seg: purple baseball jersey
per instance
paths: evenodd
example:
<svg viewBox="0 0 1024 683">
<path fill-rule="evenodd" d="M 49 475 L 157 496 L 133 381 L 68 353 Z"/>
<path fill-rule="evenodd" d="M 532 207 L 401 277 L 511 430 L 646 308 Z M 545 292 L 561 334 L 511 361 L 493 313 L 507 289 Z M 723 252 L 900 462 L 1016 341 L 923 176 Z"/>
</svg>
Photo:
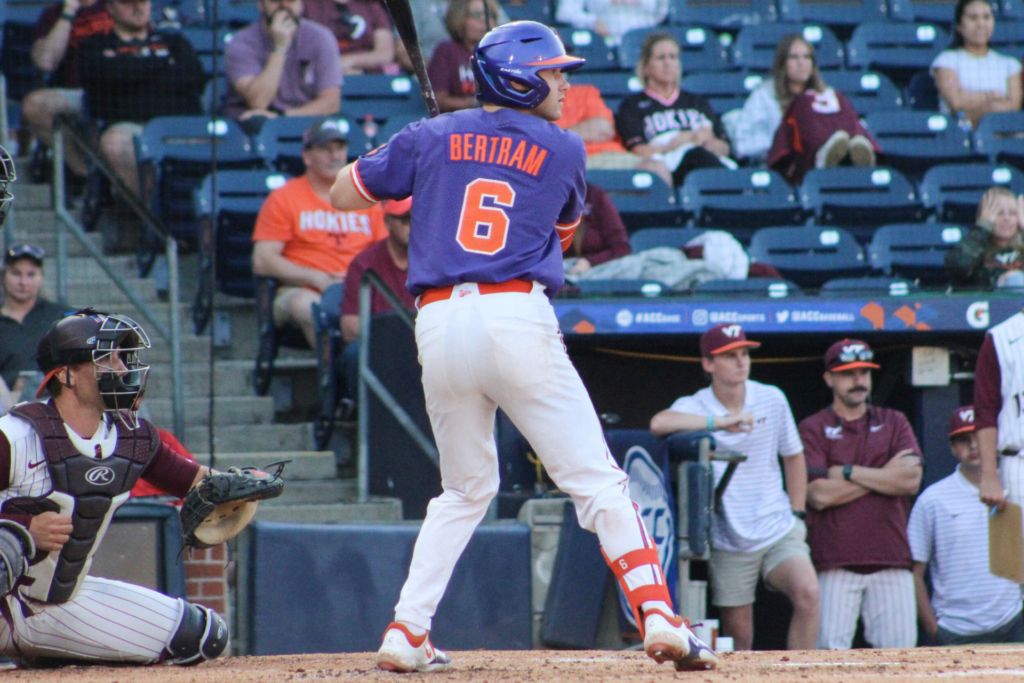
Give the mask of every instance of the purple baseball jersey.
<svg viewBox="0 0 1024 683">
<path fill-rule="evenodd" d="M 586 197 L 584 144 L 578 136 L 540 118 L 509 109 L 471 109 L 409 124 L 386 144 L 361 157 L 352 168 L 352 178 L 359 193 L 370 202 L 414 196 L 407 290 L 415 296 L 433 288 L 469 282 L 498 283 L 514 279 L 541 282 L 551 297 L 564 285 L 562 253 L 579 221 Z"/>
</svg>

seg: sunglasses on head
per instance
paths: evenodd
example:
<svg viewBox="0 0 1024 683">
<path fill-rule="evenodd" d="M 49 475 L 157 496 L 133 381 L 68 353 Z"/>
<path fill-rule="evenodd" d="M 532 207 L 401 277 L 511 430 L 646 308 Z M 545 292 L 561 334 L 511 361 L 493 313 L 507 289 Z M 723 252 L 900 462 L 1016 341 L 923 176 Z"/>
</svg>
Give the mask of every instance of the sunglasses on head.
<svg viewBox="0 0 1024 683">
<path fill-rule="evenodd" d="M 849 363 L 859 361 L 869 362 L 873 360 L 874 354 L 872 350 L 863 350 L 861 351 L 843 351 L 838 356 L 838 360 L 844 363 Z"/>
<path fill-rule="evenodd" d="M 45 256 L 45 252 L 42 248 L 35 245 L 27 244 L 15 244 L 8 248 L 6 255 L 6 259 L 8 262 L 25 257 L 30 257 L 42 262 Z"/>
</svg>

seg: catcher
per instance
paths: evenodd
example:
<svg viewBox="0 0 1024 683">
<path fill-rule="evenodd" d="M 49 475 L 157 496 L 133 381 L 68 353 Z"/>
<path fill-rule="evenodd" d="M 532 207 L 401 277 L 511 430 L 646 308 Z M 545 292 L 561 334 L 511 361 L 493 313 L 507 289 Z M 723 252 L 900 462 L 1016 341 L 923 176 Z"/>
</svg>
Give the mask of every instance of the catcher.
<svg viewBox="0 0 1024 683">
<path fill-rule="evenodd" d="M 273 476 L 251 469 L 215 473 L 174 453 L 160 438 L 154 425 L 138 418 L 136 410 L 145 389 L 149 367 L 140 362 L 139 353 L 151 345 L 144 330 L 130 318 L 88 310 L 73 312 L 52 325 L 38 344 L 37 361 L 46 378 L 39 392 L 48 391 L 52 397 L 47 403 L 22 403 L 0 420 L 0 472 L 10 473 L 6 481 L 0 480 L 0 524 L 16 522 L 29 530 L 27 553 L 32 560 L 24 576 L 13 570 L 14 586 L 0 601 L 0 650 L 24 667 L 90 663 L 195 664 L 220 656 L 228 643 L 228 627 L 213 610 L 134 585 L 88 575 L 90 564 L 116 510 L 128 500 L 131 488 L 140 478 L 185 500 L 182 513 L 186 547 L 207 547 L 231 538 L 251 519 L 257 500 L 276 496 L 284 490 L 279 471 Z"/>
</svg>

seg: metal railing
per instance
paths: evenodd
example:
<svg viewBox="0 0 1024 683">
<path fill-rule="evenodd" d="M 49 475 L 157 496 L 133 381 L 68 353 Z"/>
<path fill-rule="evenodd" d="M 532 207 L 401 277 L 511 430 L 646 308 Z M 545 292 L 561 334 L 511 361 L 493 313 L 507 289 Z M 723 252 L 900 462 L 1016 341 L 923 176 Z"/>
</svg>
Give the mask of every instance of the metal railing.
<svg viewBox="0 0 1024 683">
<path fill-rule="evenodd" d="M 131 191 L 102 155 L 76 128 L 73 120 L 65 117 L 56 117 L 53 144 L 53 200 L 57 221 L 57 277 L 58 295 L 61 301 L 68 301 L 68 279 L 69 262 L 67 234 L 71 234 L 84 248 L 137 310 L 156 334 L 169 343 L 170 351 L 172 391 L 173 431 L 176 437 L 183 440 L 185 431 L 183 369 L 182 365 L 180 292 L 178 246 L 157 218 L 135 193 Z M 102 173 L 131 210 L 141 219 L 146 230 L 163 242 L 168 268 L 169 325 L 165 323 L 125 280 L 67 209 L 64 173 L 65 139 L 71 139 L 84 154 L 91 165 Z"/>
<path fill-rule="evenodd" d="M 430 437 L 424 433 L 369 367 L 370 328 L 372 295 L 374 289 L 381 293 L 408 328 L 414 331 L 415 325 L 414 316 L 375 272 L 366 269 L 360 282 L 360 341 L 358 365 L 359 371 L 358 394 L 358 448 L 357 475 L 359 502 L 366 502 L 368 497 L 369 479 L 369 397 L 370 390 L 426 456 L 439 468 L 439 454 Z"/>
</svg>

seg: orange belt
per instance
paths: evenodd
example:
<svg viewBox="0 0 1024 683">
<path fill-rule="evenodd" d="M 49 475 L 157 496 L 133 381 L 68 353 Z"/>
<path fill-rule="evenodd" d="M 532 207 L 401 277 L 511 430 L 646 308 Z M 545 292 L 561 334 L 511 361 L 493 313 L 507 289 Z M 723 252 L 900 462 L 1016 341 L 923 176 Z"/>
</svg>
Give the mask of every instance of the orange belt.
<svg viewBox="0 0 1024 683">
<path fill-rule="evenodd" d="M 480 295 L 515 292 L 520 293 L 530 293 L 533 288 L 533 282 L 518 279 L 515 279 L 500 283 L 479 283 L 478 287 Z M 456 285 L 429 289 L 420 296 L 420 307 L 438 301 L 450 299 Z"/>
</svg>

